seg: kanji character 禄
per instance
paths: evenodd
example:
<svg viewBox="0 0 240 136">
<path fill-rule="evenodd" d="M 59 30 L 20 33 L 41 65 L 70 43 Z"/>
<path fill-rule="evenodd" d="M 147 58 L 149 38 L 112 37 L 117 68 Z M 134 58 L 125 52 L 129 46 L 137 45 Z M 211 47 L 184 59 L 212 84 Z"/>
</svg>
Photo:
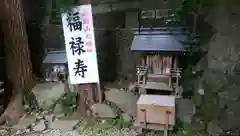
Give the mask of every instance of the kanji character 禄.
<svg viewBox="0 0 240 136">
<path fill-rule="evenodd" d="M 84 48 L 84 42 L 82 41 L 82 37 L 76 37 L 78 38 L 71 37 L 71 41 L 68 43 L 72 46 L 70 46 L 70 50 L 72 50 L 72 55 L 75 55 L 76 52 L 79 56 L 80 55 L 83 53 L 86 52 Z"/>
</svg>

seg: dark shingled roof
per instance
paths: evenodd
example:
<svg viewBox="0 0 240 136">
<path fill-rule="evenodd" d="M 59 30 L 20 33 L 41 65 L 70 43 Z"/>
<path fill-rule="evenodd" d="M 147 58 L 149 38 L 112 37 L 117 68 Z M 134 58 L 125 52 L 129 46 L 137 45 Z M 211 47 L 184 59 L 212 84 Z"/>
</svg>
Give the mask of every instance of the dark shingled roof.
<svg viewBox="0 0 240 136">
<path fill-rule="evenodd" d="M 67 63 L 67 59 L 66 52 L 63 48 L 63 50 L 59 50 L 51 51 L 47 52 L 45 59 L 43 61 L 44 64 L 63 64 Z"/>
<path fill-rule="evenodd" d="M 161 27 L 163 28 L 156 28 L 152 29 L 148 28 L 140 28 L 140 30 L 136 29 L 133 29 L 135 35 L 133 40 L 131 49 L 132 51 L 153 52 L 182 52 L 186 51 L 183 45 L 182 40 L 183 42 L 186 38 L 186 34 L 187 34 L 183 28 L 175 27 L 170 28 L 166 27 Z"/>
</svg>

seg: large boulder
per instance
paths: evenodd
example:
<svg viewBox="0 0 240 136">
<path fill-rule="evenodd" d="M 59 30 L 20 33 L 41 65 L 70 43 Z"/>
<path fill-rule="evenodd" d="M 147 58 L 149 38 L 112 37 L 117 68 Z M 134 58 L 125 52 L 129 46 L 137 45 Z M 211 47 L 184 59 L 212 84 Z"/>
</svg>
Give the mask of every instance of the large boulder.
<svg viewBox="0 0 240 136">
<path fill-rule="evenodd" d="M 127 122 L 131 122 L 132 121 L 132 117 L 126 113 L 123 113 L 122 116 L 124 121 Z"/>
<path fill-rule="evenodd" d="M 202 104 L 203 100 L 203 96 L 201 95 L 196 91 L 195 91 L 193 96 L 192 99 L 194 103 L 196 106 L 200 106 Z"/>
<path fill-rule="evenodd" d="M 98 103 L 93 105 L 92 105 L 91 109 L 93 113 L 96 117 L 103 118 L 115 118 L 116 116 L 116 115 L 109 105 Z"/>
<path fill-rule="evenodd" d="M 106 100 L 111 102 L 115 104 L 123 111 L 134 117 L 136 116 L 137 106 L 136 104 L 138 99 L 138 96 L 134 95 L 134 93 L 130 92 L 121 91 L 118 89 L 111 88 L 111 89 L 108 90 L 110 91 L 105 91 L 105 94 Z"/>
<path fill-rule="evenodd" d="M 50 127 L 52 129 L 60 130 L 65 131 L 70 131 L 74 130 L 74 129 L 77 125 L 79 122 L 79 120 L 56 120 L 53 122 L 52 123 Z"/>
<path fill-rule="evenodd" d="M 221 134 L 223 132 L 221 128 L 219 126 L 212 122 L 209 122 L 207 128 L 208 133 L 213 136 Z"/>
<path fill-rule="evenodd" d="M 44 120 L 41 120 L 38 122 L 37 123 L 33 128 L 34 131 L 42 131 L 46 129 L 46 126 Z"/>
<path fill-rule="evenodd" d="M 180 98 L 176 99 L 177 116 L 182 122 L 187 123 L 191 123 L 192 121 L 192 117 L 195 113 L 196 112 L 195 105 L 192 100 L 188 99 L 185 99 Z"/>
<path fill-rule="evenodd" d="M 32 91 L 36 97 L 39 107 L 44 109 L 48 109 L 52 108 L 52 106 L 57 99 L 58 99 L 64 94 L 65 90 L 65 84 L 61 83 L 38 83 L 40 84 L 36 84 L 36 85 L 32 90 Z"/>
<path fill-rule="evenodd" d="M 32 116 L 27 116 L 23 118 L 15 125 L 11 127 L 14 129 L 21 130 L 25 129 L 31 125 L 32 124 L 36 122 L 37 118 L 38 117 Z"/>
</svg>

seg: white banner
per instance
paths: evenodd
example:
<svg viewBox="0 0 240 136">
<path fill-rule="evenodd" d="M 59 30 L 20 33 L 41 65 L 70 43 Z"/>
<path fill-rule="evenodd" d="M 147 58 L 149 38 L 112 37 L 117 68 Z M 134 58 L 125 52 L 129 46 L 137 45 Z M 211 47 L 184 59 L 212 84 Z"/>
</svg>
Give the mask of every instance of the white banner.
<svg viewBox="0 0 240 136">
<path fill-rule="evenodd" d="M 68 11 L 70 12 L 64 13 L 62 15 L 62 22 L 64 34 L 66 52 L 67 54 L 68 64 L 70 83 L 73 84 L 96 83 L 99 83 L 99 76 L 98 69 L 97 56 L 95 44 L 94 30 L 93 26 L 92 9 L 91 5 L 80 5 Z"/>
</svg>

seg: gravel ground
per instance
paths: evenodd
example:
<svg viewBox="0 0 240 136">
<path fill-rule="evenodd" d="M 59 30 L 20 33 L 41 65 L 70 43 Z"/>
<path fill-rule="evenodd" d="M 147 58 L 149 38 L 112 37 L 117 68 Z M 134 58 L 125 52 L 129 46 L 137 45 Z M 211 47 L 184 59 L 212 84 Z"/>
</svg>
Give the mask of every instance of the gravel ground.
<svg viewBox="0 0 240 136">
<path fill-rule="evenodd" d="M 79 130 L 68 131 L 58 130 L 46 130 L 42 132 L 31 132 L 23 134 L 16 135 L 19 136 L 137 136 L 137 134 L 134 130 L 126 128 L 126 129 L 119 130 L 114 128 L 104 130 L 88 128 L 83 131 Z"/>
</svg>

